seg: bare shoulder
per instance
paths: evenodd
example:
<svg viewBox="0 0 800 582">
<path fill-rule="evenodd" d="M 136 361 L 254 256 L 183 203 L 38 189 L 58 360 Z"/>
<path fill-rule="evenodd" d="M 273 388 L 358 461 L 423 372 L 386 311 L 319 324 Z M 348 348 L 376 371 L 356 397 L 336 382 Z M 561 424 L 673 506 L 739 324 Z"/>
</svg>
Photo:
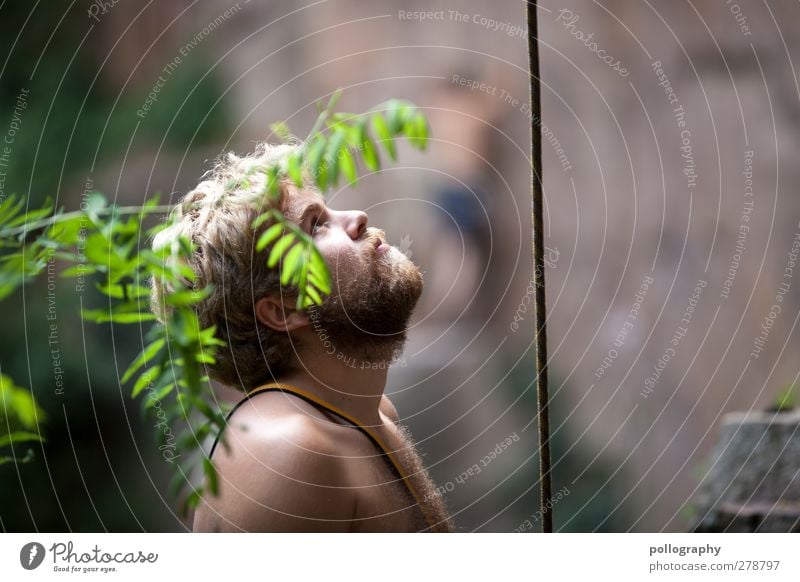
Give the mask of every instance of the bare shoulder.
<svg viewBox="0 0 800 582">
<path fill-rule="evenodd" d="M 216 497 L 207 492 L 195 514 L 194 531 L 347 531 L 355 509 L 356 498 L 351 487 L 347 459 L 343 454 L 333 426 L 305 403 L 277 394 L 263 394 L 242 405 L 233 416 L 225 432 L 226 446 L 217 446 L 213 459 L 218 472 L 219 493 Z"/>
</svg>

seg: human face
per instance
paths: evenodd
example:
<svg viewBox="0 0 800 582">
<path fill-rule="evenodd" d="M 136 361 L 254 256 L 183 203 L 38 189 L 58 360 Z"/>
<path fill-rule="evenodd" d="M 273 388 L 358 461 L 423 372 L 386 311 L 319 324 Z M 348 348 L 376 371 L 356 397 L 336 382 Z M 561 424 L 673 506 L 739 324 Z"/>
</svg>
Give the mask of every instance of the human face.
<svg viewBox="0 0 800 582">
<path fill-rule="evenodd" d="M 332 277 L 332 294 L 325 298 L 322 305 L 310 309 L 329 334 L 338 338 L 340 346 L 354 348 L 385 347 L 396 348 L 404 342 L 407 323 L 422 290 L 422 276 L 417 267 L 400 251 L 386 242 L 384 231 L 368 226 L 367 214 L 358 210 L 340 211 L 329 208 L 320 194 L 307 190 L 294 190 L 286 210 L 287 217 L 295 222 L 311 236 L 329 266 Z"/>
</svg>

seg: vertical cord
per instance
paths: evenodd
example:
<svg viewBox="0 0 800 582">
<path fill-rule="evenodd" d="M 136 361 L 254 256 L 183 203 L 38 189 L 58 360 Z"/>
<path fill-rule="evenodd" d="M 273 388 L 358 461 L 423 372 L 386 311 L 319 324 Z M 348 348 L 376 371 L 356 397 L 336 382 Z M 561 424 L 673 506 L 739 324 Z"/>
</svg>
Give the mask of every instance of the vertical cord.
<svg viewBox="0 0 800 582">
<path fill-rule="evenodd" d="M 540 514 L 542 518 L 542 531 L 550 534 L 553 530 L 549 416 L 549 405 L 547 369 L 546 316 L 545 273 L 544 262 L 542 172 L 540 80 L 537 22 L 537 0 L 528 0 L 527 5 L 528 43 L 531 113 L 532 209 L 535 303 L 537 390 L 540 469 Z"/>
</svg>

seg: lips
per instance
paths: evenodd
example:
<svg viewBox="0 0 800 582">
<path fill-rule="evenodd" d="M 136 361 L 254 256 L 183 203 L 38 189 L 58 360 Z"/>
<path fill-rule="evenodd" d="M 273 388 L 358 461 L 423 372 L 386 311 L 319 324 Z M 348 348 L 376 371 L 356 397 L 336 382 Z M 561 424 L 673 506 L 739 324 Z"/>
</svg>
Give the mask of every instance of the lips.
<svg viewBox="0 0 800 582">
<path fill-rule="evenodd" d="M 367 238 L 372 245 L 377 255 L 380 255 L 386 252 L 390 249 L 391 245 L 385 241 L 385 235 L 384 231 L 376 229 L 368 234 L 365 238 Z"/>
<path fill-rule="evenodd" d="M 382 238 L 376 236 L 374 243 L 375 252 L 379 255 L 384 253 L 389 250 L 390 246 L 389 244 L 385 242 Z"/>
</svg>

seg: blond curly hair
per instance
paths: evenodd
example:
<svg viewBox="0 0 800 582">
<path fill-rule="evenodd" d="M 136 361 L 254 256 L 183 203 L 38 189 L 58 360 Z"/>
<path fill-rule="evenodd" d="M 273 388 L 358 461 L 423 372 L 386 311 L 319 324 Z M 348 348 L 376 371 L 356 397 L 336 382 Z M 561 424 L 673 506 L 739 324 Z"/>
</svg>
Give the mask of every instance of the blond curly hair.
<svg viewBox="0 0 800 582">
<path fill-rule="evenodd" d="M 292 367 L 296 351 L 287 333 L 275 331 L 261 324 L 256 317 L 254 305 L 259 298 L 275 293 L 293 296 L 294 290 L 281 287 L 278 269 L 266 267 L 269 248 L 257 253 L 255 244 L 262 231 L 270 226 L 269 222 L 256 229 L 251 228 L 253 220 L 271 207 L 284 212 L 293 183 L 287 178 L 280 183 L 280 195 L 277 202 L 271 201 L 265 190 L 266 174 L 260 170 L 275 164 L 283 164 L 289 154 L 299 148 L 298 144 L 273 145 L 262 142 L 251 155 L 241 156 L 230 153 L 218 159 L 214 167 L 203 175 L 199 184 L 182 198 L 172 210 L 173 224 L 157 234 L 153 241 L 153 249 L 162 247 L 182 235 L 194 244 L 195 249 L 188 263 L 196 276 L 193 288 L 200 289 L 211 283 L 213 288 L 209 296 L 195 306 L 201 327 L 217 325 L 217 337 L 227 345 L 217 349 L 216 362 L 208 367 L 209 376 L 223 383 L 245 391 L 276 378 Z M 173 290 L 164 281 L 154 278 L 151 285 L 151 307 L 157 318 L 163 322 L 170 312 L 163 298 Z M 306 174 L 304 188 L 315 188 Z"/>
</svg>

